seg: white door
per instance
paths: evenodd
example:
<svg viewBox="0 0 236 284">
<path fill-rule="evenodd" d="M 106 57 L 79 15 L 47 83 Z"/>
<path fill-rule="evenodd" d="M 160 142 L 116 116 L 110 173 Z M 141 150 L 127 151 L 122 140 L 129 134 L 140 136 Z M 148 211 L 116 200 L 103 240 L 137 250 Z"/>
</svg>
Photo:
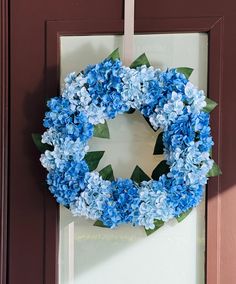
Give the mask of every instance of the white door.
<svg viewBox="0 0 236 284">
<path fill-rule="evenodd" d="M 59 272 L 60 284 L 173 284 L 204 284 L 205 241 L 205 201 L 195 210 L 182 222 L 178 224 L 175 220 L 170 221 L 157 231 L 148 237 L 142 228 L 132 228 L 128 226 L 123 226 L 117 229 L 108 229 L 93 226 L 94 222 L 80 218 L 73 218 L 70 212 L 65 207 L 60 207 L 60 239 Z M 140 165 L 145 172 L 150 174 L 152 170 L 163 157 L 152 154 L 157 134 L 150 128 L 141 115 L 136 112 L 132 114 L 121 115 L 108 123 L 111 136 L 111 140 L 92 138 L 90 145 L 92 150 L 105 150 L 105 154 L 99 165 L 99 170 L 107 165 L 112 164 L 115 176 L 129 178 L 135 166 Z M 193 83 L 205 91 L 207 90 L 207 67 L 208 39 L 207 34 L 187 34 L 137 35 L 134 38 L 135 58 L 144 52 L 153 66 L 162 68 L 187 66 L 195 69 L 190 78 Z M 99 62 L 118 47 L 122 50 L 122 36 L 114 36 L 71 36 L 61 37 L 61 84 L 67 73 L 84 69 L 87 65 Z"/>
</svg>

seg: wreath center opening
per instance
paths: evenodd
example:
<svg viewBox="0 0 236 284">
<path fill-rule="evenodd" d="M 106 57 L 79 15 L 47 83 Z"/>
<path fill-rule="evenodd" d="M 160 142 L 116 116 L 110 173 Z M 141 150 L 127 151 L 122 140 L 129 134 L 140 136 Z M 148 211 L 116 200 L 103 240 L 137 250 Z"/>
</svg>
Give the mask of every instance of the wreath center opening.
<svg viewBox="0 0 236 284">
<path fill-rule="evenodd" d="M 98 171 L 105 167 L 106 165 L 111 164 L 114 172 L 114 177 L 129 178 L 137 165 L 143 169 L 150 177 L 153 170 L 160 161 L 163 160 L 163 155 L 153 155 L 153 151 L 157 137 L 161 131 L 154 132 L 152 128 L 148 125 L 143 116 L 138 110 L 131 114 L 122 114 L 111 120 L 107 120 L 107 122 L 110 134 L 110 139 L 104 139 L 93 137 L 89 142 L 90 151 L 105 151 L 104 155 L 101 160 L 97 169 Z"/>
</svg>

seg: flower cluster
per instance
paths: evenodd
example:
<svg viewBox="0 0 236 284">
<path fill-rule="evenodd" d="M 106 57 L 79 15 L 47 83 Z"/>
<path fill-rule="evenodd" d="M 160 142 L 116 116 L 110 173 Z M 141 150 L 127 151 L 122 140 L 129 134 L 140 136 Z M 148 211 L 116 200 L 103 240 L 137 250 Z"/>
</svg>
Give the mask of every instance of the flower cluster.
<svg viewBox="0 0 236 284">
<path fill-rule="evenodd" d="M 74 215 L 102 221 L 104 225 L 112 228 L 124 223 L 143 226 L 147 229 L 153 229 L 155 220 L 167 221 L 172 218 L 177 216 L 198 204 L 203 196 L 203 190 L 207 180 L 207 173 L 212 167 L 213 162 L 209 153 L 213 144 L 209 124 L 209 115 L 202 110 L 206 105 L 204 93 L 191 84 L 185 76 L 174 69 L 164 71 L 143 65 L 133 69 L 122 65 L 121 60 L 111 60 L 107 59 L 100 63 L 89 67 L 79 74 L 71 73 L 65 78 L 65 86 L 61 96 L 50 99 L 47 105 L 49 109 L 46 113 L 44 123 L 46 130 L 42 137 L 42 142 L 51 145 L 53 149 L 45 151 L 41 158 L 41 163 L 48 170 L 47 181 L 50 190 L 59 203 L 69 207 Z M 126 112 L 131 108 L 138 110 L 147 118 L 154 129 L 163 128 L 164 155 L 170 170 L 168 174 L 162 174 L 158 180 L 143 181 L 139 185 L 130 179 L 118 179 L 114 181 L 103 180 L 96 171 L 90 172 L 85 156 L 89 149 L 88 142 L 93 135 L 95 125 L 114 118 L 119 114 Z"/>
</svg>

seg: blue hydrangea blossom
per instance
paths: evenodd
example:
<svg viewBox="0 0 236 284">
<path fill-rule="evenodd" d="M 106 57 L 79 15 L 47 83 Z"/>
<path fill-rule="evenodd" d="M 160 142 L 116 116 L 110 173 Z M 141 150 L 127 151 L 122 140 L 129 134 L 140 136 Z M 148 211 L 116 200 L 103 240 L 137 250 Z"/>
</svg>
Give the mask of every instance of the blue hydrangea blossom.
<svg viewBox="0 0 236 284">
<path fill-rule="evenodd" d="M 161 220 L 165 222 L 198 205 L 202 198 L 204 186 L 207 182 L 207 173 L 212 168 L 213 162 L 209 153 L 213 145 L 209 124 L 209 114 L 202 111 L 206 105 L 204 92 L 199 90 L 175 69 L 168 69 L 164 71 L 152 67 L 142 66 L 134 69 L 123 66 L 120 60 L 111 60 L 107 59 L 98 64 L 89 66 L 81 74 L 71 73 L 65 79 L 65 84 L 61 96 L 50 99 L 47 104 L 49 110 L 45 113 L 44 124 L 46 130 L 42 136 L 42 143 L 46 143 L 52 146 L 52 150 L 47 150 L 40 158 L 42 165 L 48 170 L 47 181 L 50 190 L 60 204 L 67 206 L 75 216 L 83 216 L 90 219 L 102 221 L 104 225 L 113 228 L 121 224 L 128 223 L 134 226 L 143 226 L 147 229 L 153 229 L 155 220 Z M 88 142 L 93 135 L 94 126 L 129 110 L 131 108 L 138 110 L 147 118 L 154 129 L 163 128 L 164 155 L 170 170 L 168 174 L 164 174 L 157 180 L 152 180 L 138 184 L 130 179 L 123 179 L 119 178 L 111 182 L 102 179 L 96 171 L 90 172 L 84 158 L 89 149 Z"/>
</svg>

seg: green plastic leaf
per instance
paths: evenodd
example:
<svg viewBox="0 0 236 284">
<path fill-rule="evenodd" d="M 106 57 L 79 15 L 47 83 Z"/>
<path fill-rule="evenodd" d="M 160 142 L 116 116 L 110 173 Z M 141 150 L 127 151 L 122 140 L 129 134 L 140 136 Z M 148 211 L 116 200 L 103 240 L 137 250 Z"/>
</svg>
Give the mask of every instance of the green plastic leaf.
<svg viewBox="0 0 236 284">
<path fill-rule="evenodd" d="M 176 216 L 176 220 L 180 223 L 181 222 L 191 213 L 192 209 L 191 207 L 190 209 L 185 212 L 181 213 L 177 218 Z"/>
<path fill-rule="evenodd" d="M 52 146 L 41 142 L 41 139 L 42 135 L 38 133 L 32 133 L 32 137 L 33 141 L 37 148 L 41 153 L 43 153 L 47 150 L 52 150 L 53 148 Z"/>
<path fill-rule="evenodd" d="M 145 65 L 148 67 L 150 67 L 150 64 L 148 59 L 145 53 L 144 53 L 138 57 L 130 66 L 130 68 L 135 68 L 140 66 Z"/>
<path fill-rule="evenodd" d="M 194 69 L 193 68 L 185 67 L 179 67 L 175 69 L 177 70 L 177 72 L 184 74 L 187 79 L 189 79 L 189 78 L 192 73 Z"/>
<path fill-rule="evenodd" d="M 94 137 L 105 138 L 109 139 L 110 137 L 109 129 L 106 120 L 105 123 L 101 123 L 94 126 L 94 131 L 93 135 Z"/>
<path fill-rule="evenodd" d="M 153 155 L 159 155 L 164 153 L 163 137 L 163 132 L 162 132 L 158 135 L 154 149 Z"/>
<path fill-rule="evenodd" d="M 85 156 L 85 158 L 84 158 L 88 166 L 90 171 L 92 171 L 96 169 L 99 163 L 99 162 L 104 154 L 104 151 L 90 151 L 92 152 L 88 152 Z"/>
<path fill-rule="evenodd" d="M 136 166 L 131 176 L 131 179 L 137 183 L 139 184 L 143 181 L 149 181 L 150 179 L 148 175 L 138 166 Z"/>
<path fill-rule="evenodd" d="M 221 175 L 222 173 L 221 169 L 219 167 L 215 162 L 216 161 L 214 161 L 213 165 L 210 171 L 208 172 L 207 177 L 213 177 Z"/>
<path fill-rule="evenodd" d="M 109 228 L 103 224 L 102 221 L 98 220 L 93 224 L 93 225 L 98 227 Z"/>
<path fill-rule="evenodd" d="M 145 231 L 147 235 L 148 236 L 156 231 L 164 225 L 164 222 L 161 220 L 156 220 L 154 221 L 155 227 L 154 229 L 145 229 Z"/>
<path fill-rule="evenodd" d="M 212 146 L 210 150 L 209 149 L 209 154 L 212 159 L 213 151 Z"/>
<path fill-rule="evenodd" d="M 154 180 L 158 180 L 161 175 L 166 174 L 170 171 L 169 166 L 169 164 L 168 166 L 165 160 L 164 160 L 162 161 L 161 161 L 153 171 L 152 173 L 152 177 Z"/>
<path fill-rule="evenodd" d="M 114 177 L 113 170 L 111 165 L 107 165 L 109 166 L 104 167 L 99 173 L 101 177 L 105 180 L 114 181 Z"/>
<path fill-rule="evenodd" d="M 204 111 L 208 113 L 209 113 L 215 109 L 218 104 L 214 101 L 208 98 L 206 98 L 205 101 L 206 101 L 206 105 L 203 109 L 203 111 Z"/>
<path fill-rule="evenodd" d="M 135 112 L 135 109 L 134 108 L 130 108 L 129 110 L 124 113 L 131 114 Z"/>
<path fill-rule="evenodd" d="M 118 48 L 114 50 L 107 58 L 108 59 L 110 59 L 114 61 L 117 59 L 120 59 L 119 50 Z"/>
</svg>

